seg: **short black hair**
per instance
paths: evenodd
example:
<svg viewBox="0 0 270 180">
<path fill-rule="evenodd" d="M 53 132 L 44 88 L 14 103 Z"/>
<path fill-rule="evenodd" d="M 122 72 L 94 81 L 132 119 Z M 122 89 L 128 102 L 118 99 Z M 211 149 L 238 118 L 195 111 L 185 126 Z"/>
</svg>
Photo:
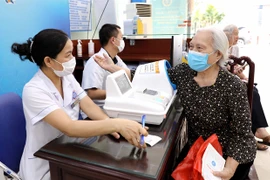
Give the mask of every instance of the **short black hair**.
<svg viewBox="0 0 270 180">
<path fill-rule="evenodd" d="M 113 24 L 104 24 L 101 28 L 99 32 L 99 40 L 102 48 L 103 47 L 104 47 L 108 42 L 111 37 L 117 37 L 118 33 L 118 29 L 122 29 L 117 25 Z"/>
</svg>

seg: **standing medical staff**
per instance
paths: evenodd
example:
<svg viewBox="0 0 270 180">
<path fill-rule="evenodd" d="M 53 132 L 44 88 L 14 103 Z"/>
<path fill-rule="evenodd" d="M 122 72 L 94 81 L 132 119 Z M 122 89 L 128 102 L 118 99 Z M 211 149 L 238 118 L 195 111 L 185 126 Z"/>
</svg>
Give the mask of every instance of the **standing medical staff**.
<svg viewBox="0 0 270 180">
<path fill-rule="evenodd" d="M 128 140 L 128 142 L 138 147 L 141 147 L 139 143 L 140 135 L 148 135 L 147 131 L 138 123 L 134 121 L 119 118 L 111 119 L 89 98 L 76 80 L 72 74 L 76 65 L 76 61 L 72 54 L 73 48 L 72 42 L 64 32 L 54 29 L 46 29 L 41 31 L 32 39 L 28 39 L 27 42 L 22 44 L 14 43 L 11 48 L 12 52 L 17 53 L 21 60 L 29 60 L 41 67 L 31 80 L 24 87 L 22 96 L 24 112 L 26 121 L 26 126 L 27 138 L 20 164 L 20 175 L 23 180 L 31 180 L 50 179 L 49 167 L 49 163 L 45 160 L 35 157 L 33 154 L 50 141 L 64 134 L 74 137 L 85 137 L 96 136 L 106 134 L 111 134 L 116 138 L 120 138 L 119 133 Z M 79 116 L 80 109 L 90 117 L 92 121 L 77 120 Z"/>
</svg>

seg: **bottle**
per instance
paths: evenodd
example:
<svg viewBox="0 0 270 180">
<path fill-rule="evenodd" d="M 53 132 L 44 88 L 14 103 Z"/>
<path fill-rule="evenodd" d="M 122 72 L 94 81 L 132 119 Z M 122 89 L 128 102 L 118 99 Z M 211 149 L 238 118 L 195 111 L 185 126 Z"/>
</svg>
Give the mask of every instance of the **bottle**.
<svg viewBox="0 0 270 180">
<path fill-rule="evenodd" d="M 133 17 L 133 34 L 136 35 L 137 33 L 137 27 L 138 23 L 137 25 L 138 21 L 138 17 L 140 16 L 136 15 Z"/>
<path fill-rule="evenodd" d="M 82 48 L 81 41 L 79 38 L 77 46 L 77 55 L 78 57 L 82 57 Z"/>
<path fill-rule="evenodd" d="M 141 18 L 138 18 L 137 21 L 137 34 L 143 34 L 144 33 L 144 29 L 143 24 Z"/>
<path fill-rule="evenodd" d="M 90 58 L 94 53 L 94 43 L 91 39 L 88 44 L 88 54 Z"/>
</svg>

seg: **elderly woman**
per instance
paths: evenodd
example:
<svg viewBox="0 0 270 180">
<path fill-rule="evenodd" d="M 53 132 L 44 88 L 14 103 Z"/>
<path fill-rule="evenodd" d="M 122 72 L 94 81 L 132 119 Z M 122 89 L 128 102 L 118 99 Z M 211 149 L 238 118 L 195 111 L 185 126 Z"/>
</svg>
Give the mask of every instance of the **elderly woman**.
<svg viewBox="0 0 270 180">
<path fill-rule="evenodd" d="M 227 36 L 229 41 L 229 49 L 228 53 L 231 55 L 237 56 L 238 58 L 239 54 L 239 46 L 238 48 L 237 43 L 239 38 L 238 33 L 239 35 L 239 31 L 237 26 L 233 24 L 230 24 L 225 27 L 224 28 L 223 30 Z"/>
<path fill-rule="evenodd" d="M 224 179 L 233 179 L 238 180 L 245 179 L 248 175 L 250 167 L 253 163 L 256 153 L 256 146 L 253 133 L 251 131 L 251 123 L 250 110 L 248 102 L 245 84 L 238 78 L 228 72 L 221 67 L 224 63 L 224 59 L 227 59 L 228 40 L 224 32 L 213 27 L 198 30 L 190 43 L 190 50 L 188 56 L 188 64 L 180 64 L 168 70 L 171 81 L 177 85 L 178 91 L 185 113 L 188 123 L 188 142 L 185 149 L 189 148 L 199 136 L 207 138 L 214 133 L 216 133 L 223 149 L 223 154 L 226 161 L 224 169 L 220 172 L 214 171 L 214 175 Z M 114 72 L 120 69 L 113 64 L 111 59 L 106 56 L 103 58 L 96 55 L 95 59 L 101 67 L 111 72 Z M 131 78 L 134 72 L 126 72 L 131 74 Z"/>
</svg>

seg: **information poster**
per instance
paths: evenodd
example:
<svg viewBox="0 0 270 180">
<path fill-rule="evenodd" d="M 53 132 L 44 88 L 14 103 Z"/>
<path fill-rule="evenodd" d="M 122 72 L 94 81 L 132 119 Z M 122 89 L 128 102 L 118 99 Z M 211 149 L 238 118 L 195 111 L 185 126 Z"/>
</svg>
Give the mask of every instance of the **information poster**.
<svg viewBox="0 0 270 180">
<path fill-rule="evenodd" d="M 70 23 L 70 31 L 91 31 L 92 27 L 91 26 L 92 22 L 91 21 L 91 14 L 92 0 L 69 0 L 69 5 Z"/>
<path fill-rule="evenodd" d="M 186 21 L 187 19 L 187 0 L 152 0 L 152 8 L 153 28 L 153 34 L 182 34 L 186 33 L 187 25 Z"/>
</svg>

